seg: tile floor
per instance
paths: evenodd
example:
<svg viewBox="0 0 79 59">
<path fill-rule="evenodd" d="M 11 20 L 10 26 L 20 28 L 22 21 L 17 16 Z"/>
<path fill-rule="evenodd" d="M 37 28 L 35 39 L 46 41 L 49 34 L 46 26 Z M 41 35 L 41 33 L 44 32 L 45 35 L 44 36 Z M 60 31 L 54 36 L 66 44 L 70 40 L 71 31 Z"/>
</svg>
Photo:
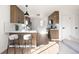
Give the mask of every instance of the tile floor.
<svg viewBox="0 0 79 59">
<path fill-rule="evenodd" d="M 19 48 L 21 49 L 17 48 L 16 51 L 17 51 L 16 54 L 78 54 L 78 53 L 69 47 L 64 43 L 62 41 L 60 42 L 54 42 L 52 41 L 51 43 L 50 41 L 48 45 L 41 45 L 35 48 L 30 48 L 32 49 L 27 48 L 25 49 Z M 14 54 L 14 48 L 10 48 L 9 51 L 8 55 L 9 54 Z"/>
</svg>

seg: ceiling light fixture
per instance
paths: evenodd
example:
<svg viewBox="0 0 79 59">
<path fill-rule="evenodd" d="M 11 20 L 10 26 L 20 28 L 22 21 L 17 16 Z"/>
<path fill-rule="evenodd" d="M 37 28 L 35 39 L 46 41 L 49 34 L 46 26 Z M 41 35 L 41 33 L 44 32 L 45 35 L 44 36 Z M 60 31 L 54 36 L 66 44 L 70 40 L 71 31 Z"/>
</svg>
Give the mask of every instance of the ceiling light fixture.
<svg viewBox="0 0 79 59">
<path fill-rule="evenodd" d="M 29 5 L 24 6 L 26 7 L 26 11 L 24 15 L 28 15 L 29 17 L 29 14 L 27 10 L 28 6 Z"/>
</svg>

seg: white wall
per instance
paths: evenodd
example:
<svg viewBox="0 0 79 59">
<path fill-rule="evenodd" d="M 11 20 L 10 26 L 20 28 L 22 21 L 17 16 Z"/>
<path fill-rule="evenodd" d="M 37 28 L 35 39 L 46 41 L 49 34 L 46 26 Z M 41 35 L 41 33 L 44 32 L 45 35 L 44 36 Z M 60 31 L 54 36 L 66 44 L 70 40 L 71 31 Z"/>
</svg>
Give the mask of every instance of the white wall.
<svg viewBox="0 0 79 59">
<path fill-rule="evenodd" d="M 0 5 L 0 53 L 1 53 L 7 48 L 8 36 L 9 35 L 5 34 L 4 29 L 4 25 L 5 21 L 7 23 L 9 23 L 10 17 L 10 8 L 7 4 L 6 6 L 4 5 Z"/>
<path fill-rule="evenodd" d="M 46 29 L 47 27 L 48 22 L 48 18 L 46 17 L 42 17 L 38 16 L 40 17 L 36 16 L 31 18 L 32 26 L 33 31 L 34 30 L 41 31 Z M 40 25 L 40 21 L 43 20 L 43 26 Z"/>
<path fill-rule="evenodd" d="M 79 22 L 78 24 L 79 20 L 79 6 L 63 6 L 60 11 L 60 24 L 61 26 L 60 31 L 60 35 L 61 39 L 73 39 L 70 37 L 78 38 L 79 40 L 79 28 L 77 29 L 74 28 L 77 26 L 79 27 Z M 65 29 L 62 29 L 62 27 L 65 27 Z"/>
<path fill-rule="evenodd" d="M 32 21 L 33 23 L 32 24 L 33 24 L 33 29 L 37 29 L 37 28 L 40 28 L 41 29 L 41 27 L 39 26 L 40 20 L 44 20 L 45 19 L 45 21 L 44 22 L 47 24 L 48 21 L 48 18 L 47 18 L 48 16 L 45 16 L 45 15 L 50 15 L 51 13 L 54 12 L 55 10 L 58 10 L 59 11 L 59 18 L 60 18 L 59 20 L 60 20 L 60 30 L 59 31 L 60 33 L 59 33 L 59 37 L 61 41 L 62 39 L 70 39 L 71 37 L 76 37 L 76 38 L 79 38 L 78 36 L 79 36 L 79 29 L 76 30 L 76 29 L 74 29 L 75 26 L 78 26 L 79 27 L 78 21 L 79 22 L 79 6 L 76 5 L 76 6 L 72 5 L 70 7 L 69 5 L 63 5 L 63 6 L 61 6 L 59 5 L 57 6 L 55 5 L 55 6 L 54 5 L 44 6 L 42 5 L 42 6 L 39 6 L 37 5 L 37 6 L 31 6 L 29 8 L 30 9 L 30 12 L 32 12 L 30 13 L 31 14 L 31 13 L 35 15 L 37 14 L 40 14 L 42 16 L 42 18 L 40 18 L 36 16 L 35 18 L 33 16 Z M 65 27 L 65 29 L 62 29 L 62 27 Z M 46 27 L 47 25 L 44 25 Z M 39 13 L 38 11 L 40 11 Z M 35 7 L 33 8 L 33 7 Z M 38 10 L 36 11 L 36 10 Z M 35 8 L 36 8 L 36 9 Z M 34 11 L 35 11 L 35 12 Z M 50 13 L 50 14 L 49 14 Z"/>
</svg>

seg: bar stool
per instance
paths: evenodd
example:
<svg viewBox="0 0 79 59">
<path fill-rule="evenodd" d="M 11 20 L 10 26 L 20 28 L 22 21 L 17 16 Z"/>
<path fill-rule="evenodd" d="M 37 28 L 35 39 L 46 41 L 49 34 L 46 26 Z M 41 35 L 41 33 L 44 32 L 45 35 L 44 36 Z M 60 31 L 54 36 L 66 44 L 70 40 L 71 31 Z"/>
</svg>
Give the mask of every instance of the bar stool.
<svg viewBox="0 0 79 59">
<path fill-rule="evenodd" d="M 26 34 L 24 35 L 23 36 L 23 40 L 25 40 L 25 48 L 28 48 L 26 47 L 31 48 L 32 48 L 32 35 L 30 34 Z M 28 45 L 27 43 L 28 41 Z"/>
<path fill-rule="evenodd" d="M 8 47 L 7 52 L 8 54 L 8 50 L 10 47 L 14 47 L 14 55 L 15 53 L 16 55 L 16 51 L 15 48 L 16 50 L 16 45 L 15 40 L 18 39 L 18 35 L 16 34 L 11 34 L 13 35 L 9 35 L 8 40 Z M 13 42 L 10 42 L 11 41 Z"/>
</svg>

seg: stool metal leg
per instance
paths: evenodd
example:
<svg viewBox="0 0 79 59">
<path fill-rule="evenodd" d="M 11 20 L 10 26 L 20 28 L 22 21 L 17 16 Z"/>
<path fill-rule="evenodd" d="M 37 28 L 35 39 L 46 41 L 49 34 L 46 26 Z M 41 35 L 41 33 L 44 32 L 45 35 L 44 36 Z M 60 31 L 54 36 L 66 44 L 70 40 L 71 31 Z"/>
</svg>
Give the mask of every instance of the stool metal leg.
<svg viewBox="0 0 79 59">
<path fill-rule="evenodd" d="M 20 40 L 18 38 L 18 42 L 19 50 L 20 52 Z"/>
<path fill-rule="evenodd" d="M 27 49 L 26 45 L 27 45 L 25 40 L 25 51 Z"/>
<path fill-rule="evenodd" d="M 27 52 L 28 53 L 29 53 L 29 49 L 28 51 L 30 45 L 29 44 L 29 40 L 26 41 L 28 41 Z"/>
<path fill-rule="evenodd" d="M 22 55 L 23 53 L 23 49 L 24 51 L 23 47 L 24 49 L 23 44 L 24 42 L 22 40 Z"/>
<path fill-rule="evenodd" d="M 13 43 L 14 47 L 14 54 L 16 54 L 16 49 L 15 38 L 13 41 L 14 45 Z"/>
<path fill-rule="evenodd" d="M 30 38 L 29 42 L 30 40 L 30 52 L 31 54 L 32 44 L 32 40 Z"/>
<path fill-rule="evenodd" d="M 8 55 L 9 45 L 9 38 L 8 41 L 7 53 Z"/>
<path fill-rule="evenodd" d="M 31 53 L 31 40 L 28 40 L 28 47 L 29 45 L 28 50 L 29 48 L 28 53 Z"/>
</svg>

